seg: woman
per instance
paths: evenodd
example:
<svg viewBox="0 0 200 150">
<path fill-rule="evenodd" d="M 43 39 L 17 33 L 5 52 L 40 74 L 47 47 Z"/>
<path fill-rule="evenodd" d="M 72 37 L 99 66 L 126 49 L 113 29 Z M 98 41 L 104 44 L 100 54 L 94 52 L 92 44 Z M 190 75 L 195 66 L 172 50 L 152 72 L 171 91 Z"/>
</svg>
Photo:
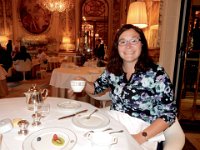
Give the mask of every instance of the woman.
<svg viewBox="0 0 200 150">
<path fill-rule="evenodd" d="M 25 46 L 20 46 L 20 52 L 17 53 L 13 59 L 13 61 L 19 60 L 23 60 L 26 61 L 26 59 L 30 59 L 28 60 L 32 61 L 31 55 L 27 52 L 27 50 Z"/>
<path fill-rule="evenodd" d="M 97 94 L 110 87 L 110 94 L 112 101 L 110 114 L 126 126 L 129 132 L 136 141 L 145 149 L 157 149 L 159 142 L 164 140 L 164 135 L 161 133 L 174 122 L 176 117 L 176 110 L 177 110 L 173 95 L 172 83 L 162 67 L 153 63 L 148 54 L 148 47 L 146 39 L 142 30 L 130 24 L 126 24 L 118 31 L 115 37 L 109 61 L 105 70 L 99 78 L 93 83 L 86 82 L 85 91 L 91 94 Z"/>
</svg>

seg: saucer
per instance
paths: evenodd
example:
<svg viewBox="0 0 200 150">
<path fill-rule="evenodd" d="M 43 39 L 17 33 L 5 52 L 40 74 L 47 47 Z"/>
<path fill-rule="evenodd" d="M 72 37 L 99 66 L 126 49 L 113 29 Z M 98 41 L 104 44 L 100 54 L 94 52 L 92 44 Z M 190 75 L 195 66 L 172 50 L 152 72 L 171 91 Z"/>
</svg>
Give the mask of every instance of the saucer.
<svg viewBox="0 0 200 150">
<path fill-rule="evenodd" d="M 57 104 L 58 108 L 65 111 L 74 111 L 80 108 L 81 106 L 81 104 L 79 102 L 71 100 L 68 100 Z"/>
<path fill-rule="evenodd" d="M 94 114 L 89 118 L 91 119 L 87 119 L 87 118 L 89 114 L 90 113 L 86 113 L 77 115 L 74 117 L 72 119 L 73 124 L 78 127 L 86 129 L 90 129 L 91 130 L 103 128 L 107 126 L 110 122 L 109 118 L 104 115 L 101 113 L 98 112 Z"/>
</svg>

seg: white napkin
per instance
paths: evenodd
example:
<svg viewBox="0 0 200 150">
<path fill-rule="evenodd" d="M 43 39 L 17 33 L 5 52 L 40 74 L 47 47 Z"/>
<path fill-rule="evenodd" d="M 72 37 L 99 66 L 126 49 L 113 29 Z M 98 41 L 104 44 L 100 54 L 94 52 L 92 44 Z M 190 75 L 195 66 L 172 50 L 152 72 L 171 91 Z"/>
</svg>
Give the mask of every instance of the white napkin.
<svg viewBox="0 0 200 150">
<path fill-rule="evenodd" d="M 1 150 L 2 146 L 2 142 L 3 136 L 4 135 L 0 134 L 0 150 Z"/>
<path fill-rule="evenodd" d="M 8 147 L 4 144 L 3 139 L 3 134 L 0 134 L 0 150 L 8 150 Z"/>
<path fill-rule="evenodd" d="M 133 117 L 129 116 L 128 114 L 113 110 L 111 110 L 107 113 L 117 120 L 123 124 L 127 129 L 130 134 L 134 134 L 138 133 L 142 131 L 150 125 L 150 124 L 140 119 Z M 154 137 L 148 140 L 151 141 L 158 141 L 156 142 L 164 141 L 165 139 L 164 135 L 165 134 L 161 133 L 159 134 Z"/>
</svg>

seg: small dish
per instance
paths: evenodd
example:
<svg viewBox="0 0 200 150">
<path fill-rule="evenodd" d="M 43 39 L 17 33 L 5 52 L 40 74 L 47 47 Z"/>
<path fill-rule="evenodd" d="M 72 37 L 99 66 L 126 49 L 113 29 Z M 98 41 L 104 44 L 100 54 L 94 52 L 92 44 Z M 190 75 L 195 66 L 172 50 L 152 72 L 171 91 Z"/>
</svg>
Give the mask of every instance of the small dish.
<svg viewBox="0 0 200 150">
<path fill-rule="evenodd" d="M 113 136 L 106 132 L 100 132 L 96 131 L 98 132 L 87 132 L 89 133 L 85 136 L 91 141 L 91 145 L 92 149 L 99 150 L 110 150 L 111 146 L 115 144 L 117 144 L 118 140 L 117 138 Z"/>
<path fill-rule="evenodd" d="M 74 111 L 80 108 L 81 106 L 81 104 L 80 103 L 76 101 L 68 100 L 69 101 L 65 101 L 57 104 L 57 105 L 61 110 L 70 111 Z"/>
</svg>

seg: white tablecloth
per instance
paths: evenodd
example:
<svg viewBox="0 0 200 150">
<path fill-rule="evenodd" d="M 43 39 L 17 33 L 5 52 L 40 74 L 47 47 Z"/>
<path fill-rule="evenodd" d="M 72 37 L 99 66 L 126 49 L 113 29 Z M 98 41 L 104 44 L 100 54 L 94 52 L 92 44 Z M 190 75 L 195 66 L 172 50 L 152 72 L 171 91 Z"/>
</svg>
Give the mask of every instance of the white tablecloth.
<svg viewBox="0 0 200 150">
<path fill-rule="evenodd" d="M 29 132 L 30 133 L 26 136 L 24 136 L 18 135 L 19 127 L 15 126 L 12 130 L 8 132 L 3 134 L 2 149 L 3 150 L 22 150 L 22 146 L 24 139 L 31 134 L 39 130 L 40 129 L 51 127 L 58 127 L 65 128 L 69 129 L 74 132 L 77 137 L 77 142 L 73 150 L 90 150 L 91 148 L 90 142 L 87 138 L 83 136 L 83 134 L 91 130 L 87 129 L 81 128 L 74 125 L 72 121 L 72 117 L 70 118 L 65 119 L 61 120 L 58 120 L 59 117 L 72 113 L 72 112 L 61 111 L 57 105 L 59 103 L 68 100 L 63 98 L 48 97 L 46 101 L 45 102 L 50 104 L 50 113 L 46 118 L 42 118 L 41 121 L 42 122 L 41 126 L 37 127 L 32 127 L 31 122 L 32 124 L 32 120 L 31 116 L 33 112 L 27 109 L 26 106 L 25 97 L 20 97 L 18 98 L 10 98 L 0 99 L 0 111 L 1 109 L 0 118 L 3 119 L 8 118 L 12 120 L 15 118 L 22 118 L 28 120 L 30 124 L 28 128 Z M 114 145 L 112 145 L 111 150 L 134 150 L 132 149 L 140 150 L 141 148 L 136 142 L 128 133 L 126 129 L 118 122 L 106 114 L 105 114 L 103 110 L 98 110 L 105 115 L 110 118 L 110 122 L 106 127 L 105 125 L 104 129 L 112 126 L 113 130 L 118 130 L 122 129 L 126 132 L 120 133 L 116 133 L 112 135 L 116 137 L 118 138 L 118 143 Z M 78 110 L 87 109 L 91 112 L 95 107 L 87 103 L 81 102 L 80 102 L 81 106 Z M 101 129 L 97 129 L 99 130 L 103 130 L 103 128 Z"/>
</svg>

